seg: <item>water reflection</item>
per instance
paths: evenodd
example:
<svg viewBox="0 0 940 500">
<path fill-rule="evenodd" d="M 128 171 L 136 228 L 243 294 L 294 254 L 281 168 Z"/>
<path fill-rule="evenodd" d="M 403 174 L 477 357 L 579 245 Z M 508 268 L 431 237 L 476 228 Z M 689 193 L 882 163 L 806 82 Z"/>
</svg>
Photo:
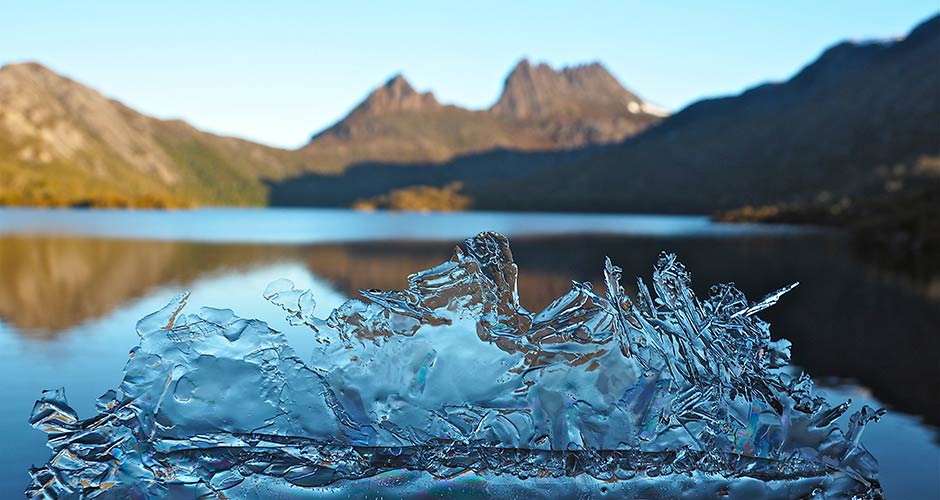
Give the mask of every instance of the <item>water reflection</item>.
<svg viewBox="0 0 940 500">
<path fill-rule="evenodd" d="M 456 242 L 369 242 L 309 245 L 278 245 L 153 241 L 43 236 L 0 236 L 0 384 L 10 404 L 0 408 L 0 423 L 5 437 L 0 449 L 0 491 L 9 495 L 20 494 L 27 465 L 45 460 L 41 435 L 27 428 L 25 417 L 40 389 L 68 384 L 70 397 L 83 414 L 91 412 L 94 399 L 118 380 L 128 349 L 137 341 L 132 331 L 135 320 L 163 304 L 177 289 L 193 288 L 193 303 L 229 307 L 244 316 L 259 317 L 282 329 L 283 315 L 259 297 L 266 282 L 284 276 L 316 290 L 321 313 L 364 288 L 400 289 L 406 286 L 406 276 L 449 259 Z M 935 478 L 911 478 L 907 455 L 913 450 L 922 469 L 935 467 L 937 431 L 900 412 L 912 414 L 935 426 L 939 424 L 940 339 L 935 333 L 940 317 L 937 277 L 898 272 L 854 258 L 850 243 L 834 234 L 779 234 L 668 236 L 513 237 L 513 250 L 520 267 L 520 292 L 523 304 L 534 311 L 569 290 L 571 280 L 599 282 L 604 255 L 609 255 L 629 276 L 648 276 L 660 250 L 674 251 L 693 270 L 696 292 L 704 294 L 711 283 L 732 280 L 753 299 L 798 279 L 803 284 L 761 316 L 773 323 L 773 332 L 794 342 L 794 363 L 805 367 L 816 377 L 830 376 L 855 382 L 852 398 L 873 404 L 886 404 L 896 411 L 865 435 L 885 468 L 884 483 L 889 494 L 936 491 Z M 296 331 L 290 341 L 301 353 L 312 349 L 312 337 Z M 903 453 L 891 451 L 897 442 L 905 443 Z M 629 279 L 624 281 L 629 293 L 636 292 Z"/>
<path fill-rule="evenodd" d="M 732 280 L 753 299 L 796 280 L 804 283 L 764 316 L 774 324 L 774 332 L 794 342 L 794 362 L 821 376 L 834 376 L 856 380 L 872 390 L 881 400 L 940 425 L 940 368 L 935 361 L 940 353 L 940 340 L 934 330 L 940 322 L 940 304 L 928 281 L 917 282 L 903 276 L 868 267 L 848 253 L 845 241 L 835 236 L 818 234 L 798 236 L 760 236 L 747 238 L 571 237 L 513 239 L 513 250 L 521 268 L 520 291 L 523 304 L 536 311 L 569 289 L 571 280 L 598 282 L 604 255 L 609 255 L 630 276 L 647 276 L 661 249 L 673 251 L 694 271 L 695 289 L 703 295 L 711 283 Z M 294 246 L 137 241 L 78 238 L 14 236 L 0 239 L 0 315 L 16 334 L 35 339 L 49 339 L 70 328 L 109 313 L 159 287 L 184 288 L 201 277 L 223 275 L 278 262 L 299 262 L 349 296 L 364 288 L 399 289 L 405 287 L 407 274 L 433 266 L 449 258 L 456 242 L 365 243 Z M 633 294 L 630 280 L 624 286 Z"/>
<path fill-rule="evenodd" d="M 101 317 L 133 299 L 142 297 L 157 286 L 175 286 L 183 288 L 200 276 L 244 269 L 264 263 L 282 260 L 291 253 L 279 247 L 255 245 L 217 245 L 187 242 L 169 242 L 50 237 L 8 236 L 0 239 L 0 316 L 20 333 L 38 339 L 49 338 L 91 319 Z"/>
</svg>

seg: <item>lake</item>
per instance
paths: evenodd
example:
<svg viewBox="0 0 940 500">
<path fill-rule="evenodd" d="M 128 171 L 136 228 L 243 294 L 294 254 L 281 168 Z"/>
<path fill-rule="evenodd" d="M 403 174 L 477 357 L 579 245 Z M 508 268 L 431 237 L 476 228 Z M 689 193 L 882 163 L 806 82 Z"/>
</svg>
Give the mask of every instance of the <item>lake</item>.
<svg viewBox="0 0 940 500">
<path fill-rule="evenodd" d="M 509 235 L 520 271 L 520 293 L 523 305 L 536 311 L 569 289 L 571 280 L 600 282 L 604 255 L 623 268 L 625 278 L 648 277 L 661 250 L 675 252 L 692 272 L 696 291 L 704 295 L 712 283 L 734 281 L 752 300 L 797 280 L 802 284 L 761 316 L 772 323 L 774 336 L 792 340 L 794 363 L 814 376 L 834 403 L 851 397 L 854 411 L 863 404 L 888 408 L 887 416 L 867 429 L 863 440 L 881 463 L 883 484 L 888 498 L 935 498 L 940 490 L 940 449 L 937 426 L 940 422 L 940 279 L 873 262 L 857 253 L 850 239 L 835 232 L 779 226 L 716 224 L 704 217 L 628 215 L 526 214 L 489 213 L 407 214 L 307 209 L 205 209 L 189 211 L 119 211 L 0 209 L 0 387 L 4 396 L 0 412 L 0 498 L 19 498 L 28 481 L 27 469 L 48 459 L 44 434 L 29 427 L 26 419 L 41 390 L 64 386 L 70 402 L 83 418 L 92 414 L 97 396 L 120 383 L 128 352 L 138 341 L 133 327 L 139 318 L 161 307 L 182 289 L 191 290 L 190 310 L 202 305 L 231 308 L 240 316 L 261 318 L 277 329 L 288 329 L 282 312 L 260 297 L 268 282 L 284 277 L 315 291 L 321 315 L 364 288 L 404 289 L 408 274 L 442 263 L 463 239 L 486 229 Z M 313 348 L 312 337 L 290 328 L 290 342 L 301 354 Z"/>
</svg>

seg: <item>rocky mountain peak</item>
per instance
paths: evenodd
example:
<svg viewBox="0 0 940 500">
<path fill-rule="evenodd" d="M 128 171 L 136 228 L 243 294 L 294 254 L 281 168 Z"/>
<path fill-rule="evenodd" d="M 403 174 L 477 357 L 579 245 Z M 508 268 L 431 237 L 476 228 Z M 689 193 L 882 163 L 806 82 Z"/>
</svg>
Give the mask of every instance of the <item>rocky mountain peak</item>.
<svg viewBox="0 0 940 500">
<path fill-rule="evenodd" d="M 534 64 L 524 58 L 514 67 L 505 80 L 503 91 L 498 101 L 491 109 L 495 113 L 516 119 L 520 119 L 607 114 L 621 114 L 628 110 L 639 109 L 640 99 L 622 86 L 612 74 L 599 62 L 567 67 L 557 70 L 544 63 Z"/>
<path fill-rule="evenodd" d="M 382 114 L 392 112 L 417 111 L 440 108 L 440 104 L 431 92 L 419 93 L 400 73 L 395 75 L 376 89 L 355 109 L 353 113 Z"/>
<path fill-rule="evenodd" d="M 395 148 L 418 148 L 422 153 L 406 153 L 410 157 L 428 157 L 427 151 L 435 151 L 433 158 L 447 158 L 458 152 L 476 151 L 511 145 L 521 149 L 564 149 L 581 147 L 587 144 L 606 144 L 618 142 L 641 131 L 659 121 L 660 115 L 626 89 L 598 62 L 555 70 L 546 63 L 533 63 L 524 58 L 517 63 L 506 79 L 503 93 L 497 103 L 488 110 L 480 111 L 441 105 L 431 93 L 419 93 L 401 74 L 397 74 L 375 89 L 348 115 L 312 138 L 305 150 L 328 144 L 394 140 Z M 420 123 L 412 119 L 414 114 L 420 114 Z"/>
<path fill-rule="evenodd" d="M 395 75 L 383 84 L 382 88 L 386 89 L 391 92 L 406 94 L 413 94 L 417 93 L 411 85 L 406 79 L 402 73 L 396 73 Z"/>
</svg>

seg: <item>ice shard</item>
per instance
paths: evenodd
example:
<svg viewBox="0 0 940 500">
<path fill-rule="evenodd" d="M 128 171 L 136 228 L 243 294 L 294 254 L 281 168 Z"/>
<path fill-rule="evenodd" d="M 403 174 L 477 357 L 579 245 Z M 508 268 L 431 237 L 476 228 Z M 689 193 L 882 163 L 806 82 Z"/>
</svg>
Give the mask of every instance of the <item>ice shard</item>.
<svg viewBox="0 0 940 500">
<path fill-rule="evenodd" d="M 866 424 L 884 413 L 867 407 L 849 417 L 846 431 L 838 425 L 850 404 L 831 405 L 814 391 L 810 377 L 787 370 L 790 343 L 770 337 L 769 325 L 755 315 L 775 303 L 792 285 L 753 303 L 732 285 L 715 285 L 704 300 L 692 293 L 689 273 L 672 255 L 664 254 L 655 265 L 650 288 L 640 279 L 636 297 L 628 296 L 621 285 L 621 270 L 607 260 L 600 292 L 583 282 L 536 314 L 519 304 L 516 267 L 506 237 L 484 232 L 457 248 L 451 261 L 411 276 L 406 291 L 367 290 L 321 319 L 311 294 L 282 279 L 269 285 L 263 295 L 288 313 L 292 324 L 314 334 L 318 343 L 311 360 L 300 359 L 282 334 L 259 321 L 239 318 L 230 310 L 203 308 L 198 314 L 184 315 L 185 293 L 137 324 L 140 344 L 131 351 L 122 385 L 99 398 L 97 415 L 82 421 L 68 405 L 63 390 L 44 392 L 29 421 L 47 434 L 53 454 L 48 463 L 33 470 L 27 495 L 34 498 L 519 498 L 881 498 L 876 462 L 858 440 Z"/>
</svg>

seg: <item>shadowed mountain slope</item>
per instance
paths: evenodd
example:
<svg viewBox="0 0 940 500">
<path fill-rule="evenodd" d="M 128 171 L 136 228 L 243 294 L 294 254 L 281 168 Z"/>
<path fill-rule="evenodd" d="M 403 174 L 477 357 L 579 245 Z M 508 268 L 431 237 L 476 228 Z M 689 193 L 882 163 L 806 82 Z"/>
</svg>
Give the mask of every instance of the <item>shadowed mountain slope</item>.
<svg viewBox="0 0 940 500">
<path fill-rule="evenodd" d="M 837 44 L 786 82 L 758 86 L 737 96 L 700 101 L 664 120 L 661 124 L 609 150 L 580 161 L 475 193 L 476 207 L 513 209 L 668 212 L 706 212 L 748 205 L 834 199 L 895 189 L 911 183 L 940 181 L 939 173 L 927 168 L 940 153 L 940 17 L 932 17 L 900 40 Z"/>
</svg>

